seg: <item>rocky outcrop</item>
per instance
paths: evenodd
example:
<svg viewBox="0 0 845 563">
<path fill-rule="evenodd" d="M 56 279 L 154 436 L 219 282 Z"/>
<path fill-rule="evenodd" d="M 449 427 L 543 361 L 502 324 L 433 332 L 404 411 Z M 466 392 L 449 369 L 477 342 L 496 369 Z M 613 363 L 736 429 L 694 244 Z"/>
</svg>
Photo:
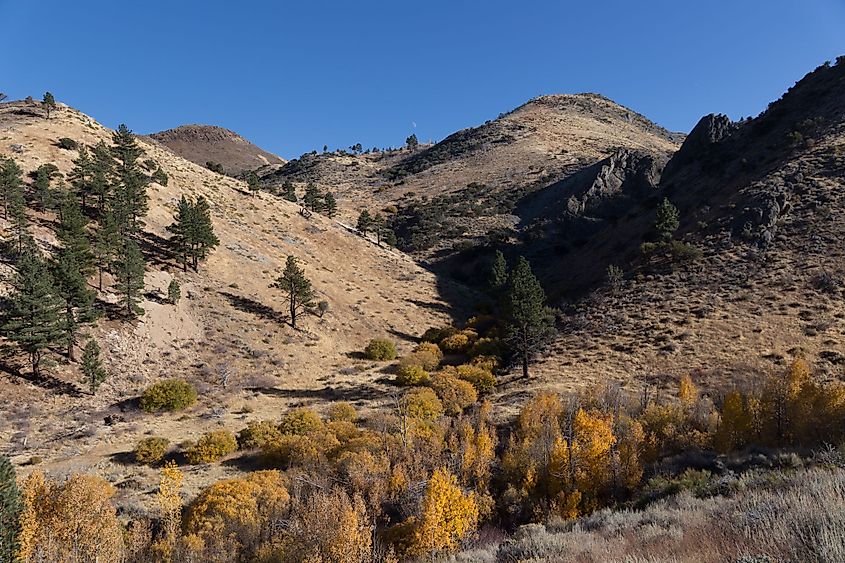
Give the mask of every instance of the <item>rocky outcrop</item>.
<svg viewBox="0 0 845 563">
<path fill-rule="evenodd" d="M 710 114 L 701 118 L 697 124 L 688 135 L 679 149 L 666 167 L 666 177 L 673 175 L 675 171 L 692 162 L 702 159 L 713 146 L 718 144 L 728 137 L 736 128 L 735 124 L 724 114 Z"/>
</svg>

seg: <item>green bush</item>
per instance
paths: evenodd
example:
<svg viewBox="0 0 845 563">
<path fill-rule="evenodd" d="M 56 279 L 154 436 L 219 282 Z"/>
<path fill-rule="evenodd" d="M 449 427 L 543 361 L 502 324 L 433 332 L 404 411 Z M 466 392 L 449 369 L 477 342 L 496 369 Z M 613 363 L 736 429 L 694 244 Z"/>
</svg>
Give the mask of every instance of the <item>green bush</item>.
<svg viewBox="0 0 845 563">
<path fill-rule="evenodd" d="M 154 384 L 145 390 L 140 400 L 140 407 L 145 411 L 151 413 L 162 411 L 175 411 L 184 409 L 192 405 L 197 400 L 197 393 L 194 387 L 189 383 L 180 379 L 171 379 Z"/>
<path fill-rule="evenodd" d="M 57 146 L 62 149 L 67 150 L 75 150 L 79 148 L 78 142 L 70 138 L 63 137 L 58 140 Z"/>
<path fill-rule="evenodd" d="M 167 439 L 160 437 L 148 437 L 139 441 L 134 450 L 134 456 L 136 461 L 143 464 L 150 465 L 154 464 L 162 460 L 167 451 L 169 444 Z"/>
<path fill-rule="evenodd" d="M 205 434 L 194 444 L 187 449 L 185 453 L 187 459 L 190 464 L 202 464 L 214 462 L 237 450 L 238 444 L 234 435 L 229 430 L 217 430 Z"/>
<path fill-rule="evenodd" d="M 427 329 L 421 338 L 424 342 L 437 343 L 450 336 L 458 332 L 456 328 L 449 326 L 439 328 L 435 327 Z"/>
<path fill-rule="evenodd" d="M 392 360 L 396 358 L 397 354 L 395 346 L 391 341 L 383 339 L 372 339 L 365 349 L 364 352 L 365 357 L 371 360 L 384 361 Z"/>
</svg>

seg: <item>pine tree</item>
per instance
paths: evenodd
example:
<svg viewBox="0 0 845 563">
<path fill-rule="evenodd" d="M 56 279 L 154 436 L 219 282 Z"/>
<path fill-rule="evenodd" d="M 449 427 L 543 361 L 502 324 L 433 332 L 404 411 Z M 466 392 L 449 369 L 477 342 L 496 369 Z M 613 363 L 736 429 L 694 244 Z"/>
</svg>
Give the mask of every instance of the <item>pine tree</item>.
<svg viewBox="0 0 845 563">
<path fill-rule="evenodd" d="M 7 456 L 0 456 L 0 561 L 10 563 L 18 561 L 19 535 L 21 530 L 20 517 L 24 507 L 21 492 L 18 488 L 15 469 Z"/>
<path fill-rule="evenodd" d="M 334 196 L 331 192 L 327 192 L 324 196 L 324 203 L 323 201 L 324 212 L 327 217 L 332 218 L 336 216 L 337 212 L 337 205 L 336 200 Z"/>
<path fill-rule="evenodd" d="M 258 176 L 254 171 L 250 171 L 247 175 L 247 182 L 248 188 L 252 196 L 255 197 L 260 190 L 261 186 L 260 180 Z"/>
<path fill-rule="evenodd" d="M 413 150 L 417 148 L 419 143 L 418 142 L 417 135 L 413 134 L 406 139 L 406 145 L 408 149 Z"/>
<path fill-rule="evenodd" d="M 117 224 L 111 211 L 106 211 L 99 219 L 100 225 L 96 232 L 92 247 L 92 249 L 98 273 L 98 288 L 101 292 L 103 288 L 103 274 L 105 270 L 111 272 L 111 267 L 117 256 L 118 251 L 120 247 L 120 237 L 117 228 Z"/>
<path fill-rule="evenodd" d="M 65 309 L 63 320 L 68 360 L 75 361 L 74 351 L 76 344 L 79 324 L 93 321 L 95 317 L 93 305 L 95 293 L 88 288 L 85 277 L 74 253 L 69 248 L 62 248 L 59 252 L 53 267 L 53 272 L 57 294 L 64 301 Z"/>
<path fill-rule="evenodd" d="M 146 215 L 148 210 L 147 179 L 137 162 L 143 151 L 137 144 L 134 134 L 124 125 L 120 125 L 118 129 L 113 135 L 113 145 L 110 150 L 117 163 L 115 170 L 116 185 L 114 187 L 112 206 L 119 232 L 123 235 L 134 235 L 138 233 L 143 225 L 142 217 Z"/>
<path fill-rule="evenodd" d="M 181 290 L 180 285 L 175 278 L 169 282 L 167 290 L 167 296 L 168 300 L 171 304 L 176 305 L 181 297 Z"/>
<path fill-rule="evenodd" d="M 314 183 L 307 183 L 303 200 L 304 207 L 314 212 L 321 212 L 323 207 L 321 195 L 317 187 Z"/>
<path fill-rule="evenodd" d="M 93 157 L 92 162 L 92 173 L 90 183 L 90 193 L 98 199 L 98 209 L 101 215 L 105 213 L 106 204 L 111 195 L 112 187 L 111 181 L 114 171 L 115 162 L 111 152 L 107 145 L 101 140 L 92 150 Z"/>
<path fill-rule="evenodd" d="M 509 278 L 507 300 L 507 333 L 506 340 L 521 362 L 524 377 L 528 378 L 528 366 L 533 356 L 554 334 L 554 315 L 546 303 L 545 293 L 532 271 L 529 263 L 524 257 L 520 257 Z"/>
<path fill-rule="evenodd" d="M 93 194 L 93 185 L 92 181 L 94 173 L 94 162 L 85 146 L 81 146 L 79 150 L 79 155 L 73 162 L 74 165 L 68 174 L 68 179 L 76 195 L 81 199 L 83 208 L 87 206 L 87 197 Z"/>
<path fill-rule="evenodd" d="M 174 223 L 166 227 L 167 231 L 171 233 L 170 243 L 177 255 L 178 255 L 184 271 L 187 271 L 191 250 L 190 236 L 192 217 L 194 211 L 193 206 L 183 194 L 177 205 L 177 210 L 174 216 Z"/>
<path fill-rule="evenodd" d="M 63 319 L 61 315 L 64 305 L 57 292 L 50 270 L 35 248 L 28 248 L 18 261 L 16 274 L 12 283 L 13 292 L 9 299 L 9 306 L 3 311 L 0 332 L 11 341 L 17 343 L 21 350 L 28 354 L 33 374 L 38 375 L 40 362 L 44 351 L 62 342 L 65 335 Z"/>
<path fill-rule="evenodd" d="M 298 200 L 295 192 L 295 188 L 293 184 L 290 180 L 285 180 L 282 186 L 282 196 L 285 200 L 293 202 L 297 202 Z"/>
<path fill-rule="evenodd" d="M 2 197 L 3 203 L 4 219 L 8 219 L 9 213 L 9 204 L 11 199 L 15 193 L 22 193 L 23 187 L 23 171 L 12 158 L 0 160 L 0 190 L 0 197 Z"/>
<path fill-rule="evenodd" d="M 58 169 L 52 164 L 45 164 L 38 167 L 32 174 L 34 178 L 32 185 L 33 196 L 34 200 L 38 202 L 39 207 L 42 211 L 47 208 L 50 202 L 51 196 L 51 182 Z"/>
<path fill-rule="evenodd" d="M 144 312 L 139 306 L 140 294 L 144 287 L 145 261 L 138 244 L 132 238 L 124 238 L 119 254 L 119 258 L 115 265 L 118 292 L 122 295 L 122 299 L 127 317 L 132 318 Z"/>
<path fill-rule="evenodd" d="M 167 227 L 167 230 L 173 234 L 171 241 L 183 264 L 183 269 L 187 270 L 188 261 L 192 262 L 192 266 L 197 272 L 199 261 L 204 260 L 212 249 L 219 245 L 219 238 L 214 234 L 209 205 L 205 197 L 199 196 L 194 204 L 183 196 L 178 205 L 174 223 Z"/>
<path fill-rule="evenodd" d="M 29 232 L 29 218 L 23 191 L 22 185 L 19 185 L 10 192 L 8 204 L 9 215 L 12 225 L 12 231 L 17 242 L 18 248 L 18 253 L 22 253 L 26 243 L 31 240 L 31 236 Z"/>
<path fill-rule="evenodd" d="M 373 219 L 367 210 L 363 210 L 360 214 L 358 218 L 356 228 L 362 235 L 366 236 L 367 234 L 372 228 Z"/>
<path fill-rule="evenodd" d="M 54 96 L 51 92 L 47 91 L 43 96 L 42 100 L 42 104 L 46 111 L 46 115 L 47 119 L 51 119 L 50 118 L 51 111 L 55 110 L 56 106 L 56 102 Z"/>
<path fill-rule="evenodd" d="M 675 232 L 679 226 L 679 210 L 665 197 L 658 207 L 655 222 L 655 228 L 660 238 L 667 241 L 671 240 Z"/>
<path fill-rule="evenodd" d="M 82 370 L 85 382 L 88 384 L 91 394 L 94 395 L 102 382 L 107 378 L 108 374 L 100 358 L 100 348 L 98 344 L 95 340 L 91 339 L 86 344 L 83 351 L 82 362 Z"/>
<path fill-rule="evenodd" d="M 397 245 L 398 241 L 394 231 L 390 227 L 384 226 L 381 231 L 381 241 L 387 245 L 393 247 Z"/>
<path fill-rule="evenodd" d="M 285 268 L 282 275 L 271 286 L 282 290 L 285 294 L 285 296 L 288 301 L 292 327 L 296 329 L 296 320 L 298 315 L 301 310 L 312 307 L 315 294 L 312 288 L 312 285 L 305 275 L 304 271 L 299 267 L 294 256 L 288 256 Z"/>
<path fill-rule="evenodd" d="M 74 195 L 70 194 L 64 200 L 60 216 L 60 223 L 56 232 L 57 237 L 66 251 L 72 255 L 79 268 L 81 276 L 87 279 L 94 271 L 94 256 L 91 249 L 91 244 L 87 231 L 88 219 L 83 213 L 79 203 Z"/>
<path fill-rule="evenodd" d="M 380 247 L 382 240 L 382 236 L 386 227 L 385 219 L 377 212 L 371 219 L 371 230 L 375 233 L 377 243 Z"/>
<path fill-rule="evenodd" d="M 504 254 L 499 250 L 497 250 L 494 257 L 491 267 L 489 279 L 489 289 L 491 294 L 494 298 L 498 298 L 507 285 L 508 279 L 507 263 Z"/>
</svg>

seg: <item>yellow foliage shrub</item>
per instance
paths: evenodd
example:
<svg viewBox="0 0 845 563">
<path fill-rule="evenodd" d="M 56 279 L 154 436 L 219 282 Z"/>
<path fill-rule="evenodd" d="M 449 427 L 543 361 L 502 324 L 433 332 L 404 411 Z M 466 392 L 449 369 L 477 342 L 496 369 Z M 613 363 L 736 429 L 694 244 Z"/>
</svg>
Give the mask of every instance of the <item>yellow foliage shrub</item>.
<svg viewBox="0 0 845 563">
<path fill-rule="evenodd" d="M 428 382 L 429 376 L 428 372 L 420 365 L 409 363 L 411 364 L 400 364 L 398 368 L 395 380 L 397 384 L 404 386 L 411 386 L 422 385 Z"/>
<path fill-rule="evenodd" d="M 399 363 L 399 367 L 411 365 L 417 365 L 428 371 L 436 369 L 439 365 L 442 358 L 430 351 L 422 351 L 418 352 L 414 352 L 400 359 Z"/>
<path fill-rule="evenodd" d="M 456 367 L 450 366 L 444 368 L 443 373 L 471 383 L 475 388 L 479 394 L 491 392 L 495 387 L 496 383 L 496 378 L 491 372 L 477 365 L 465 364 Z"/>
<path fill-rule="evenodd" d="M 283 416 L 278 428 L 281 433 L 287 435 L 303 435 L 322 427 L 323 423 L 318 414 L 311 409 L 304 407 L 300 407 L 289 411 Z"/>
<path fill-rule="evenodd" d="M 237 436 L 238 448 L 244 450 L 261 448 L 269 442 L 273 442 L 278 441 L 281 437 L 281 432 L 273 422 L 268 420 L 261 421 L 252 421 L 248 423 L 246 428 L 242 429 Z"/>
<path fill-rule="evenodd" d="M 455 416 L 474 403 L 478 397 L 475 387 L 470 383 L 448 374 L 443 372 L 433 374 L 430 378 L 429 384 L 440 400 L 446 413 L 451 416 Z"/>
<path fill-rule="evenodd" d="M 436 359 L 438 363 L 443 360 L 443 353 L 440 348 L 436 343 L 430 342 L 423 342 L 414 349 L 414 353 L 427 353 L 433 355 Z M 425 369 L 435 369 L 436 366 L 432 367 L 428 367 Z"/>
<path fill-rule="evenodd" d="M 427 329 L 421 338 L 424 342 L 437 343 L 450 336 L 459 332 L 457 329 L 451 326 L 439 327 L 441 328 L 434 327 Z"/>
<path fill-rule="evenodd" d="M 169 445 L 169 441 L 161 437 L 148 437 L 139 441 L 133 452 L 136 462 L 151 465 L 161 461 L 166 453 Z"/>
<path fill-rule="evenodd" d="M 355 422 L 358 417 L 355 407 L 350 402 L 335 402 L 330 406 L 328 413 L 328 419 L 333 422 L 339 422 L 343 421 L 348 422 Z"/>
<path fill-rule="evenodd" d="M 188 462 L 192 464 L 202 464 L 214 462 L 237 450 L 237 441 L 234 435 L 230 431 L 221 429 L 204 434 L 196 443 L 189 447 L 185 453 Z"/>
<path fill-rule="evenodd" d="M 405 408 L 409 417 L 423 421 L 433 421 L 443 415 L 444 409 L 442 404 L 433 390 L 428 388 L 416 388 L 407 392 L 403 398 Z"/>
<path fill-rule="evenodd" d="M 463 353 L 470 347 L 470 339 L 469 335 L 462 331 L 449 336 L 440 341 L 439 346 L 445 353 Z"/>
<path fill-rule="evenodd" d="M 198 537 L 207 555 L 224 554 L 227 560 L 240 560 L 257 549 L 262 538 L 269 536 L 276 521 L 286 515 L 291 500 L 283 476 L 277 471 L 257 471 L 242 478 L 219 481 L 203 490 L 188 508 L 185 518 L 185 532 Z"/>
</svg>

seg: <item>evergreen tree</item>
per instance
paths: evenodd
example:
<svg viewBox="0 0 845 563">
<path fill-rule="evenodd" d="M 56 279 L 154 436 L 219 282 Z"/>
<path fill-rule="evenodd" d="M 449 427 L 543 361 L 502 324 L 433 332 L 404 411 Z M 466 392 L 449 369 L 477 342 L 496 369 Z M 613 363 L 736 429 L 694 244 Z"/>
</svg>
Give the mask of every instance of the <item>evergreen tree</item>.
<svg viewBox="0 0 845 563">
<path fill-rule="evenodd" d="M 393 247 L 397 245 L 398 241 L 394 231 L 386 226 L 382 228 L 381 235 L 381 241 L 387 245 Z"/>
<path fill-rule="evenodd" d="M 88 219 L 83 213 L 79 203 L 74 195 L 70 194 L 64 200 L 60 216 L 60 223 L 56 232 L 57 237 L 62 244 L 65 251 L 73 256 L 81 274 L 86 280 L 94 271 L 94 257 L 87 231 Z"/>
<path fill-rule="evenodd" d="M 111 267 L 118 254 L 120 248 L 121 240 L 118 232 L 116 220 L 111 212 L 107 210 L 99 219 L 100 225 L 96 232 L 92 247 L 95 263 L 98 273 L 98 288 L 101 292 L 103 288 L 103 274 L 105 270 L 111 272 Z"/>
<path fill-rule="evenodd" d="M 524 257 L 520 257 L 509 278 L 507 300 L 506 299 L 507 329 L 506 340 L 522 364 L 523 377 L 528 377 L 528 366 L 533 356 L 554 334 L 554 317 L 551 309 L 547 306 L 545 293 L 532 271 L 529 263 Z"/>
<path fill-rule="evenodd" d="M 167 292 L 168 300 L 171 304 L 176 305 L 181 297 L 181 290 L 180 285 L 175 278 L 169 282 Z"/>
<path fill-rule="evenodd" d="M 324 203 L 323 201 L 324 212 L 327 217 L 332 218 L 336 216 L 337 212 L 337 205 L 336 200 L 334 196 L 331 192 L 327 192 L 324 196 Z"/>
<path fill-rule="evenodd" d="M 376 213 L 371 220 L 371 230 L 375 233 L 376 237 L 377 243 L 380 247 L 382 240 L 382 236 L 386 227 L 386 224 L 384 219 L 380 213 Z"/>
<path fill-rule="evenodd" d="M 5 337 L 19 346 L 21 350 L 28 354 L 33 374 L 38 375 L 40 362 L 44 351 L 64 340 L 64 324 L 61 315 L 64 305 L 56 290 L 53 278 L 47 265 L 35 248 L 28 248 L 23 254 L 17 264 L 17 271 L 12 283 L 13 292 L 9 298 L 8 307 L 3 311 L 0 331 Z"/>
<path fill-rule="evenodd" d="M 321 195 L 317 187 L 314 183 L 307 183 L 303 200 L 304 207 L 314 212 L 321 212 L 323 203 Z"/>
<path fill-rule="evenodd" d="M 77 341 L 79 324 L 93 321 L 95 317 L 93 305 L 95 293 L 89 289 L 85 277 L 74 253 L 70 248 L 62 248 L 59 252 L 53 267 L 53 273 L 57 295 L 63 300 L 65 308 L 63 322 L 68 359 L 74 362 L 75 358 L 74 352 Z"/>
<path fill-rule="evenodd" d="M 51 119 L 50 118 L 51 111 L 55 110 L 56 106 L 56 102 L 54 96 L 51 92 L 47 91 L 43 96 L 42 101 L 42 105 L 45 107 L 47 119 Z"/>
<path fill-rule="evenodd" d="M 18 248 L 18 253 L 22 253 L 25 245 L 31 238 L 29 231 L 29 218 L 23 191 L 21 184 L 11 191 L 8 203 L 9 215 L 12 225 L 12 231 L 17 242 Z"/>
<path fill-rule="evenodd" d="M 51 182 L 57 173 L 57 169 L 55 165 L 51 164 L 45 164 L 38 167 L 31 175 L 34 179 L 32 184 L 33 198 L 37 203 L 41 210 L 45 210 L 49 205 L 52 197 L 51 188 Z"/>
<path fill-rule="evenodd" d="M 90 193 L 98 199 L 98 208 L 101 215 L 105 213 L 106 204 L 111 195 L 112 186 L 111 181 L 114 171 L 115 162 L 111 152 L 107 145 L 101 140 L 92 150 L 93 157 L 92 162 L 92 174 L 90 182 Z"/>
<path fill-rule="evenodd" d="M 271 286 L 282 290 L 285 294 L 285 296 L 288 301 L 292 327 L 296 329 L 296 320 L 299 313 L 303 309 L 312 307 L 315 294 L 312 288 L 312 285 L 305 275 L 304 271 L 299 267 L 294 256 L 288 256 L 285 268 L 282 275 Z"/>
<path fill-rule="evenodd" d="M 489 279 L 489 287 L 491 295 L 495 298 L 500 297 L 507 284 L 508 280 L 507 262 L 503 253 L 497 249 L 491 267 Z"/>
<path fill-rule="evenodd" d="M 82 362 L 82 370 L 85 382 L 88 384 L 91 394 L 94 395 L 101 384 L 107 379 L 108 374 L 100 358 L 100 348 L 96 340 L 90 339 L 86 344 L 83 351 Z"/>
<path fill-rule="evenodd" d="M 144 153 L 138 145 L 134 135 L 125 125 L 120 125 L 117 131 L 113 134 L 111 152 L 117 163 L 115 170 L 116 185 L 114 189 L 112 206 L 119 232 L 123 235 L 134 235 L 138 233 L 143 225 L 141 218 L 147 214 L 148 209 L 147 180 L 138 163 L 138 159 Z"/>
<path fill-rule="evenodd" d="M 87 199 L 93 192 L 93 185 L 92 181 L 94 173 L 94 162 L 85 146 L 81 146 L 79 150 L 79 155 L 73 162 L 74 165 L 68 174 L 68 179 L 76 195 L 81 199 L 83 208 L 87 206 Z"/>
<path fill-rule="evenodd" d="M 219 240 L 213 230 L 213 225 L 210 215 L 210 208 L 206 199 L 200 195 L 194 204 L 183 196 L 178 205 L 174 223 L 167 227 L 168 231 L 172 233 L 171 241 L 183 265 L 183 269 L 187 271 L 187 266 L 190 261 L 197 272 L 199 261 L 204 260 L 213 248 L 219 245 Z"/>
<path fill-rule="evenodd" d="M 9 215 L 9 204 L 14 193 L 22 193 L 23 187 L 23 171 L 12 158 L 0 160 L 0 197 L 2 197 L 3 203 L 4 219 L 8 219 Z"/>
<path fill-rule="evenodd" d="M 282 186 L 282 195 L 283 199 L 293 202 L 298 202 L 297 197 L 295 192 L 295 188 L 293 184 L 290 180 L 285 180 Z"/>
<path fill-rule="evenodd" d="M 122 242 L 122 247 L 115 265 L 115 272 L 117 280 L 117 290 L 121 294 L 127 317 L 132 318 L 144 312 L 139 305 L 141 293 L 144 287 L 145 263 L 144 258 L 138 245 L 132 238 L 125 238 Z"/>
<path fill-rule="evenodd" d="M 169 180 L 168 176 L 160 166 L 152 173 L 152 180 L 162 186 L 167 187 Z"/>
<path fill-rule="evenodd" d="M 679 210 L 665 197 L 658 207 L 655 222 L 655 228 L 660 238 L 666 241 L 671 240 L 675 232 L 679 226 Z"/>
<path fill-rule="evenodd" d="M 261 185 L 260 180 L 258 176 L 254 171 L 250 171 L 247 175 L 247 182 L 248 188 L 253 197 L 260 191 Z"/>
<path fill-rule="evenodd" d="M 21 492 L 18 487 L 15 469 L 7 456 L 0 456 L 0 560 L 4 563 L 12 563 L 18 561 L 19 535 L 21 530 L 20 517 L 24 507 Z"/>
<path fill-rule="evenodd" d="M 193 269 L 198 272 L 198 263 L 206 258 L 211 251 L 219 245 L 219 240 L 214 232 L 210 212 L 210 207 L 207 200 L 203 196 L 199 196 L 196 201 L 193 207 L 191 226 L 191 242 L 192 246 L 191 255 L 193 259 Z"/>
<path fill-rule="evenodd" d="M 417 135 L 413 134 L 406 139 L 406 145 L 408 149 L 413 150 L 417 148 L 419 143 L 418 142 Z"/>
<path fill-rule="evenodd" d="M 367 210 L 363 210 L 360 214 L 358 218 L 356 228 L 362 235 L 366 236 L 368 232 L 372 229 L 372 225 L 373 221 L 371 216 Z"/>
<path fill-rule="evenodd" d="M 180 260 L 184 271 L 187 271 L 191 250 L 191 241 L 190 243 L 192 217 L 194 209 L 190 201 L 183 195 L 177 205 L 177 210 L 174 216 L 174 223 L 166 227 L 167 231 L 171 233 L 170 243 Z"/>
</svg>

